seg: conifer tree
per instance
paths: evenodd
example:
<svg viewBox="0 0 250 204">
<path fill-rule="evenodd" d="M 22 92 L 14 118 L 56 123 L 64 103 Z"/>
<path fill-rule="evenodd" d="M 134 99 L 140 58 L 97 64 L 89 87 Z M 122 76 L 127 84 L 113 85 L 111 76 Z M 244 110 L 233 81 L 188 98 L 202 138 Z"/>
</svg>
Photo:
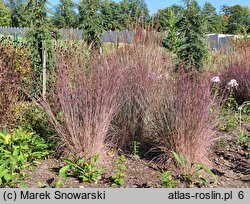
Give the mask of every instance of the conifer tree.
<svg viewBox="0 0 250 204">
<path fill-rule="evenodd" d="M 166 32 L 165 33 L 163 39 L 163 47 L 164 47 L 171 51 L 174 51 L 177 42 L 178 36 L 177 22 L 178 22 L 174 14 L 172 7 L 168 7 L 164 12 L 164 16 L 160 16 L 160 24 L 163 25 L 164 23 L 164 27 L 161 27 L 161 30 Z"/>
<path fill-rule="evenodd" d="M 178 58 L 178 64 L 184 66 L 187 70 L 194 69 L 200 71 L 203 61 L 207 54 L 207 46 L 205 43 L 205 36 L 203 28 L 203 24 L 204 22 L 202 17 L 201 10 L 198 4 L 195 0 L 185 0 L 186 6 L 185 11 L 183 16 L 180 20 L 179 25 L 180 25 L 179 32 L 179 39 L 177 43 L 175 52 Z"/>
<path fill-rule="evenodd" d="M 46 64 L 48 80 L 50 84 L 53 80 L 55 63 L 54 56 L 54 46 L 52 34 L 51 30 L 50 25 L 47 18 L 47 11 L 46 6 L 47 0 L 29 0 L 26 7 L 26 12 L 28 13 L 30 21 L 30 29 L 27 33 L 26 38 L 27 36 L 27 42 L 29 46 L 32 62 L 34 76 L 33 83 L 33 92 L 37 95 L 41 93 L 42 87 L 42 70 L 43 56 L 42 54 L 43 48 L 46 52 Z"/>
<path fill-rule="evenodd" d="M 75 9 L 76 7 L 75 3 L 71 0 L 60 0 L 60 2 L 58 6 L 56 8 L 55 13 L 53 18 L 53 22 L 56 27 L 61 28 L 73 28 L 77 27 L 77 17 Z"/>
<path fill-rule="evenodd" d="M 203 7 L 202 11 L 202 15 L 204 19 L 204 29 L 207 34 L 210 33 L 221 33 L 225 30 L 223 22 L 223 19 L 221 15 L 217 14 L 216 10 L 211 3 L 207 2 L 206 2 Z"/>
<path fill-rule="evenodd" d="M 103 22 L 101 16 L 99 12 L 100 8 L 100 0 L 81 0 L 79 4 L 78 3 L 79 19 L 79 28 L 83 30 L 83 39 L 90 45 L 95 49 L 99 48 L 101 45 L 102 39 L 101 41 L 101 36 L 103 32 Z"/>
</svg>

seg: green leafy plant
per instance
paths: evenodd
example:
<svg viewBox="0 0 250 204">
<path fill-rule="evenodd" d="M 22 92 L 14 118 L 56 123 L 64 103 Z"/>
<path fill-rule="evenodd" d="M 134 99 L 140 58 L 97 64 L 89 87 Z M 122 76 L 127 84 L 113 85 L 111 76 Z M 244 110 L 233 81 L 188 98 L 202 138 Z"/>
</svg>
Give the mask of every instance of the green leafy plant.
<svg viewBox="0 0 250 204">
<path fill-rule="evenodd" d="M 11 187 L 15 187 L 19 181 L 23 179 L 27 175 L 21 171 L 29 166 L 36 163 L 36 160 L 43 158 L 49 155 L 49 149 L 48 151 L 49 146 L 42 138 L 35 134 L 31 132 L 31 133 L 26 131 L 21 128 L 17 129 L 11 134 L 5 131 L 0 131 L 0 187 L 10 186 Z"/>
<path fill-rule="evenodd" d="M 250 138 L 246 133 L 245 131 L 241 131 L 239 135 L 237 140 L 237 144 L 241 145 L 242 146 L 249 151 L 250 149 Z"/>
<path fill-rule="evenodd" d="M 227 132 L 231 130 L 236 128 L 238 124 L 239 119 L 239 115 L 237 110 L 239 109 L 239 106 L 236 100 L 235 99 L 234 94 L 235 88 L 231 87 L 230 89 L 229 87 L 229 95 L 225 104 L 222 108 L 221 114 L 223 119 L 225 119 L 225 122 L 222 123 L 219 128 L 221 131 L 225 131 Z"/>
<path fill-rule="evenodd" d="M 126 166 L 124 164 L 126 160 L 126 157 L 123 155 L 122 155 L 116 160 L 115 161 L 115 162 L 117 166 L 118 167 L 114 170 L 114 174 L 116 174 L 111 177 L 112 186 L 123 186 L 125 182 L 124 179 L 125 175 L 126 176 L 124 172 L 126 170 Z"/>
<path fill-rule="evenodd" d="M 250 119 L 249 112 L 250 114 L 250 102 L 248 101 L 246 101 L 239 106 L 238 104 L 232 95 L 231 93 L 230 95 L 227 104 L 222 108 L 221 115 L 223 119 L 224 117 L 225 122 L 222 123 L 219 127 L 220 130 L 222 131 L 226 131 L 226 132 L 230 131 L 234 129 L 239 125 L 240 132 L 241 130 L 242 124 Z"/>
<path fill-rule="evenodd" d="M 78 178 L 81 181 L 90 182 L 88 183 L 95 182 L 96 182 L 102 171 L 100 169 L 96 169 L 95 164 L 96 166 L 97 159 L 99 158 L 99 154 L 96 154 L 88 160 L 82 157 L 83 158 L 77 159 L 77 158 L 73 156 L 73 159 L 64 158 L 63 161 L 66 162 L 67 165 L 63 167 L 59 170 L 59 175 L 64 178 L 68 178 L 66 177 L 71 176 Z"/>
<path fill-rule="evenodd" d="M 20 126 L 27 131 L 31 132 L 35 132 L 41 136 L 46 137 L 48 137 L 54 135 L 54 131 L 52 131 L 49 125 L 47 115 L 33 103 L 29 102 L 20 102 L 15 105 L 15 106 L 12 111 L 15 119 L 15 123 Z"/>
<path fill-rule="evenodd" d="M 63 181 L 62 180 L 58 180 L 54 186 L 54 188 L 61 188 L 63 184 Z"/>
<path fill-rule="evenodd" d="M 213 83 L 212 92 L 215 97 L 218 97 L 219 96 L 219 92 L 220 88 L 219 90 L 219 84 L 217 83 Z"/>
<path fill-rule="evenodd" d="M 239 107 L 241 108 L 243 113 L 247 114 L 250 113 L 250 101 L 246 101 Z"/>
<path fill-rule="evenodd" d="M 28 52 L 29 53 L 28 49 L 23 46 L 17 46 L 15 47 L 12 43 L 8 42 L 4 42 L 0 38 L 0 74 L 1 72 L 0 79 L 1 83 L 0 84 L 0 124 L 2 127 L 9 124 L 12 124 L 13 120 L 13 114 L 11 113 L 12 109 L 19 100 L 20 102 L 20 89 L 24 81 L 29 77 L 31 68 L 31 63 Z"/>
<path fill-rule="evenodd" d="M 37 186 L 39 188 L 43 188 L 44 186 L 44 184 L 40 181 L 38 181 Z"/>
<path fill-rule="evenodd" d="M 237 112 L 236 111 L 232 111 L 222 110 L 221 115 L 224 122 L 219 125 L 219 130 L 221 131 L 228 132 L 234 129 L 238 126 L 239 116 Z"/>
<path fill-rule="evenodd" d="M 176 152 L 172 151 L 171 152 L 175 159 L 179 164 L 180 165 L 182 170 L 183 170 L 182 176 L 184 180 L 189 186 L 193 186 L 197 183 L 204 186 L 206 183 L 207 182 L 205 178 L 201 175 L 200 171 L 202 171 L 208 176 L 213 178 L 213 180 L 216 180 L 216 177 L 212 171 L 206 165 L 199 162 L 194 162 L 192 163 L 190 162 L 181 154 L 178 155 Z"/>
<path fill-rule="evenodd" d="M 60 178 L 55 184 L 51 185 L 49 183 L 49 186 L 48 186 L 40 181 L 38 181 L 37 186 L 37 188 L 50 188 L 48 187 L 55 188 L 61 188 L 63 184 L 63 182 Z M 22 183 L 22 185 L 25 189 L 26 188 L 25 185 L 27 184 Z"/>
<path fill-rule="evenodd" d="M 134 156 L 138 156 L 139 154 L 139 147 L 140 143 L 137 141 L 132 141 L 132 152 Z"/>
<path fill-rule="evenodd" d="M 239 106 L 238 110 L 239 114 L 240 130 L 241 132 L 241 127 L 243 122 L 246 121 L 250 120 L 250 101 L 246 101 L 244 102 L 243 102 L 241 106 Z"/>
<path fill-rule="evenodd" d="M 235 90 L 235 88 L 233 87 L 229 89 L 229 95 L 227 99 L 227 104 L 226 102 L 227 110 L 229 111 L 233 111 L 234 109 L 238 109 L 239 107 L 239 106 L 234 96 Z"/>
<path fill-rule="evenodd" d="M 171 188 L 176 187 L 177 183 L 174 179 L 173 181 L 172 175 L 170 171 L 162 171 L 162 178 L 163 176 L 162 181 L 162 186 L 166 188 Z"/>
<path fill-rule="evenodd" d="M 19 183 L 21 189 L 22 188 L 30 188 L 30 186 L 25 183 L 21 180 Z"/>
</svg>

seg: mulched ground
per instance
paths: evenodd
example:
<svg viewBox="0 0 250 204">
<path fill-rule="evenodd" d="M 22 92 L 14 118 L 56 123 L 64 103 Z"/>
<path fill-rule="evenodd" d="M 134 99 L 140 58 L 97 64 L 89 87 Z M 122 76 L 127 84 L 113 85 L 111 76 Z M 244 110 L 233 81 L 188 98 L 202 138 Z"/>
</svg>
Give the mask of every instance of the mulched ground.
<svg viewBox="0 0 250 204">
<path fill-rule="evenodd" d="M 215 157 L 214 155 L 213 160 L 215 164 L 215 169 L 219 171 L 218 173 L 219 181 L 215 186 L 216 187 L 240 188 L 250 188 L 250 152 L 245 150 L 240 146 L 236 144 L 234 140 L 229 140 L 227 146 L 223 149 L 219 148 L 215 148 L 214 151 Z"/>
<path fill-rule="evenodd" d="M 127 168 L 124 172 L 126 174 L 125 179 L 125 185 L 122 187 L 153 187 L 158 188 L 156 187 L 161 187 L 161 181 L 160 183 L 161 174 L 152 167 L 151 162 L 141 159 L 137 157 L 133 157 L 128 155 L 125 163 L 124 163 Z M 53 187 L 60 178 L 58 175 L 58 169 L 63 168 L 64 163 L 58 160 L 54 159 L 48 159 L 43 161 L 35 168 L 31 171 L 29 171 L 29 176 L 23 181 L 30 187 L 38 187 L 38 182 L 42 182 L 44 187 Z M 96 183 L 80 183 L 77 179 L 73 178 L 69 178 L 64 182 L 62 187 L 73 188 L 86 188 L 90 187 L 101 188 L 107 188 L 114 187 L 111 183 L 111 176 L 114 175 L 113 171 L 116 167 L 114 161 L 115 159 L 113 155 L 108 162 L 107 160 L 104 165 L 103 163 L 101 166 L 104 166 L 101 178 L 100 177 Z"/>
<path fill-rule="evenodd" d="M 223 139 L 223 143 L 216 143 L 212 151 L 211 160 L 214 164 L 213 172 L 217 175 L 217 183 L 207 183 L 207 187 L 234 188 L 250 188 L 250 152 L 237 145 L 233 136 L 228 136 L 227 134 L 219 133 L 226 139 Z M 125 163 L 126 167 L 127 167 L 124 187 L 129 188 L 161 188 L 161 175 L 160 171 L 152 161 L 130 155 L 126 155 L 127 159 Z M 44 187 L 53 187 L 60 177 L 58 175 L 58 169 L 65 165 L 62 161 L 51 158 L 41 161 L 33 170 L 29 171 L 29 176 L 23 181 L 30 187 L 38 187 L 38 182 L 42 183 Z M 110 178 L 113 174 L 113 171 L 116 167 L 114 161 L 116 157 L 112 152 L 106 155 L 105 163 L 99 164 L 104 170 L 101 176 L 96 183 L 80 183 L 76 178 L 68 178 L 63 184 L 62 188 L 86 188 L 90 187 L 101 188 L 108 188 L 112 187 Z M 185 184 L 180 182 L 178 187 L 187 187 Z M 175 178 L 179 177 L 175 174 Z"/>
</svg>

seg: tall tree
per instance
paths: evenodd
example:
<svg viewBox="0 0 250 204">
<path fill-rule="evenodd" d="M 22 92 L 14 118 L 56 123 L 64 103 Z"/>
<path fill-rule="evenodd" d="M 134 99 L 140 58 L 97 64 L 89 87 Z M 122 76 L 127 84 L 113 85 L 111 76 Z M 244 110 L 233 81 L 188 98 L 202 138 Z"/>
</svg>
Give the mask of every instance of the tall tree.
<svg viewBox="0 0 250 204">
<path fill-rule="evenodd" d="M 200 8 L 196 0 L 190 0 L 186 2 L 186 6 L 184 14 L 180 21 L 179 35 L 180 39 L 176 45 L 175 52 L 179 60 L 179 64 L 185 66 L 186 69 L 195 69 L 198 71 L 201 69 L 203 60 L 206 56 L 207 52 L 207 47 L 205 43 L 205 39 L 203 27 L 203 23 L 204 23 Z"/>
<path fill-rule="evenodd" d="M 129 23 L 131 23 L 128 21 L 131 21 L 130 17 L 129 2 L 127 0 L 122 0 L 120 3 L 119 2 L 121 11 L 120 16 L 121 24 L 123 28 L 127 28 L 129 27 Z"/>
<path fill-rule="evenodd" d="M 237 34 L 241 33 L 241 30 L 245 28 L 247 28 L 248 32 L 250 32 L 250 8 L 246 6 L 236 5 L 230 7 L 225 5 L 222 7 L 222 11 L 225 17 L 227 17 L 228 22 L 227 29 L 227 33 L 233 34 Z"/>
<path fill-rule="evenodd" d="M 124 17 L 129 24 L 130 22 L 130 25 L 126 25 L 128 26 L 126 27 L 135 25 L 136 21 L 138 20 L 143 21 L 147 21 L 150 19 L 149 10 L 145 1 L 146 0 L 123 0 L 119 3 L 121 4 L 122 12 L 127 15 L 124 16 Z"/>
<path fill-rule="evenodd" d="M 7 6 L 5 4 L 3 1 L 4 0 L 0 0 L 0 27 L 3 26 L 10 26 L 11 22 L 11 9 Z"/>
<path fill-rule="evenodd" d="M 30 26 L 29 13 L 26 12 L 26 8 L 27 0 L 9 0 L 8 3 L 8 4 L 12 11 L 11 18 L 11 26 L 14 27 L 28 27 Z"/>
<path fill-rule="evenodd" d="M 167 7 L 158 11 L 154 18 L 155 18 L 155 24 L 157 25 L 158 31 L 168 31 L 170 28 L 172 24 L 173 27 L 173 20 L 175 25 L 174 26 L 177 31 L 178 29 L 180 20 L 182 17 L 184 13 L 184 9 L 182 6 L 174 4 L 174 5 Z"/>
<path fill-rule="evenodd" d="M 172 7 L 167 7 L 167 8 L 158 12 L 158 18 L 159 30 L 160 32 L 164 31 L 163 40 L 163 47 L 167 48 L 168 50 L 173 51 L 175 48 L 178 37 L 178 30 L 177 25 L 178 19 L 176 18 Z"/>
<path fill-rule="evenodd" d="M 156 15 L 155 18 L 158 25 L 158 30 L 161 31 L 167 31 L 170 23 L 173 19 L 174 17 L 176 25 L 179 22 L 182 17 L 184 12 L 184 8 L 181 6 L 177 5 L 174 5 L 167 7 L 164 9 L 159 10 Z M 177 27 L 178 27 L 178 25 L 174 26 Z"/>
<path fill-rule="evenodd" d="M 130 11 L 132 15 L 136 16 L 136 14 L 140 17 L 144 17 L 145 19 L 149 18 L 149 10 L 145 1 L 146 0 L 129 0 L 130 6 Z"/>
<path fill-rule="evenodd" d="M 121 4 L 119 3 L 117 3 L 112 0 L 104 0 L 101 2 L 100 13 L 101 11 L 101 16 L 103 20 L 103 25 L 105 30 L 113 30 L 118 29 L 120 30 L 124 28 L 122 24 L 123 20 L 123 16 L 121 9 Z"/>
<path fill-rule="evenodd" d="M 47 10 L 46 6 L 47 0 L 28 0 L 26 7 L 26 12 L 28 13 L 30 21 L 30 30 L 28 31 L 26 36 L 28 45 L 29 45 L 33 66 L 33 70 L 35 77 L 33 81 L 33 88 L 34 88 L 33 92 L 40 95 L 42 88 L 42 72 L 43 54 L 43 50 L 47 51 L 46 52 L 46 66 L 48 75 L 48 81 L 50 85 L 53 80 L 55 63 L 54 54 L 53 38 L 50 25 L 47 18 Z"/>
<path fill-rule="evenodd" d="M 221 15 L 217 14 L 216 10 L 211 3 L 207 2 L 206 2 L 203 7 L 202 12 L 203 17 L 205 21 L 204 26 L 205 32 L 208 33 L 221 33 L 225 30 L 223 21 L 223 17 Z"/>
<path fill-rule="evenodd" d="M 180 19 L 184 14 L 184 7 L 180 5 L 174 4 L 171 6 L 171 8 L 173 11 L 173 12 L 177 19 Z"/>
<path fill-rule="evenodd" d="M 93 46 L 95 49 L 101 46 L 101 35 L 103 31 L 103 23 L 100 12 L 100 0 L 81 0 L 79 4 L 78 3 L 79 19 L 79 26 L 83 31 L 83 38 L 88 44 Z"/>
<path fill-rule="evenodd" d="M 73 28 L 77 26 L 77 20 L 76 22 L 77 17 L 75 9 L 76 9 L 76 7 L 75 3 L 71 0 L 60 0 L 60 2 L 58 6 L 56 7 L 54 16 L 53 17 L 53 22 L 56 27 L 61 28 Z"/>
</svg>

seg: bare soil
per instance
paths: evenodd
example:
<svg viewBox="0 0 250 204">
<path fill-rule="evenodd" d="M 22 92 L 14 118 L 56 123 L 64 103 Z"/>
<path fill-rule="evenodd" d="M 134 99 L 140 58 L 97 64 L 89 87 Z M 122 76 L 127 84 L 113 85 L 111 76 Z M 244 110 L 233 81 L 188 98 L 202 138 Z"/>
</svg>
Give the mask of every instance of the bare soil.
<svg viewBox="0 0 250 204">
<path fill-rule="evenodd" d="M 217 143 L 214 146 L 211 152 L 211 158 L 210 158 L 214 165 L 213 171 L 217 176 L 217 182 L 208 182 L 205 187 L 236 188 L 250 188 L 250 152 L 236 144 L 234 136 L 220 133 L 224 139 L 223 144 Z M 144 158 L 135 157 L 130 154 L 126 154 L 127 159 L 125 163 L 127 168 L 125 172 L 125 185 L 122 187 L 129 188 L 161 188 L 162 186 L 161 181 L 162 177 L 160 172 L 160 168 L 155 163 Z M 38 187 L 38 182 L 42 183 L 44 187 L 54 187 L 55 183 L 61 178 L 58 175 L 59 169 L 65 165 L 60 159 L 49 158 L 41 161 L 33 169 L 28 172 L 28 177 L 23 181 L 30 187 Z M 76 178 L 68 178 L 63 183 L 62 188 L 87 188 L 91 187 L 100 188 L 108 188 L 113 187 L 111 181 L 111 176 L 115 174 L 113 172 L 116 167 L 114 161 L 117 157 L 117 154 L 110 152 L 106 155 L 107 159 L 99 165 L 103 170 L 101 177 L 94 183 L 79 182 Z M 180 181 L 177 187 L 186 187 L 188 186 L 184 183 Z M 178 179 L 181 175 L 174 175 L 174 178 Z"/>
</svg>

